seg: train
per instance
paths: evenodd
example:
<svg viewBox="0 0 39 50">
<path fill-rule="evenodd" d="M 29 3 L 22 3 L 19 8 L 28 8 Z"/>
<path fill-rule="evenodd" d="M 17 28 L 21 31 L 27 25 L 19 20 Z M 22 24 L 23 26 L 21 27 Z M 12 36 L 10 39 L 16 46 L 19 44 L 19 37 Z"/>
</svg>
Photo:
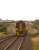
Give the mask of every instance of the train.
<svg viewBox="0 0 39 50">
<path fill-rule="evenodd" d="M 16 24 L 16 36 L 25 36 L 26 32 L 29 32 L 26 30 L 25 23 L 24 21 L 18 21 Z"/>
</svg>

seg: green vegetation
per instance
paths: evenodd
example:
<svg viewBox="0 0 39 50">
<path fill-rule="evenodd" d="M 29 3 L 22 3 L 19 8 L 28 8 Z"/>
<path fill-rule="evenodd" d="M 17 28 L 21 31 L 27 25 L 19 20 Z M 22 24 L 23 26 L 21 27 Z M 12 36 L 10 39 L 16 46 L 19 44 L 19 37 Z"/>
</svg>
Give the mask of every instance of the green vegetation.
<svg viewBox="0 0 39 50">
<path fill-rule="evenodd" d="M 6 28 L 5 23 L 0 23 L 0 32 L 6 32 Z"/>
<path fill-rule="evenodd" d="M 37 29 L 38 31 L 39 29 L 39 20 L 35 20 L 33 23 L 33 28 Z"/>
<path fill-rule="evenodd" d="M 35 30 L 31 32 L 33 32 L 32 36 L 34 37 L 35 36 L 39 36 L 39 20 L 36 20 L 32 22 L 32 26 L 31 30 L 33 29 Z M 37 31 L 37 32 L 36 33 L 36 31 Z"/>
<path fill-rule="evenodd" d="M 35 37 L 39 37 L 39 33 L 35 33 L 35 34 L 29 36 Z"/>
<path fill-rule="evenodd" d="M 7 36 L 6 27 L 5 28 L 5 23 L 0 23 L 0 37 L 3 37 Z"/>
<path fill-rule="evenodd" d="M 7 37 L 7 34 L 4 32 L 0 32 L 0 37 Z"/>
<path fill-rule="evenodd" d="M 4 27 L 0 29 L 0 32 L 6 32 L 6 28 Z"/>
</svg>

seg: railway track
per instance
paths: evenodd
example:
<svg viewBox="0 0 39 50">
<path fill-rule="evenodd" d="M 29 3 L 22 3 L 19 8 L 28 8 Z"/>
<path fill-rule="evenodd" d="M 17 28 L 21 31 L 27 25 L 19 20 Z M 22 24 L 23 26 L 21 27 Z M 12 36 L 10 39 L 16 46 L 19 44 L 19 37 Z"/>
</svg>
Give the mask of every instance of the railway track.
<svg viewBox="0 0 39 50">
<path fill-rule="evenodd" d="M 2 43 L 2 42 L 7 40 L 8 39 L 12 37 L 15 37 L 13 36 L 8 36 L 4 38 L 0 38 L 0 43 Z"/>
<path fill-rule="evenodd" d="M 7 48 L 5 49 L 8 50 L 19 50 L 19 48 L 20 48 L 23 41 L 24 37 L 18 37 L 20 38 L 16 39 L 17 40 L 13 42 L 15 43 L 13 43 Z"/>
<path fill-rule="evenodd" d="M 23 41 L 24 37 L 14 37 L 13 36 L 6 38 L 2 39 L 2 41 L 0 43 L 0 50 L 10 50 L 12 47 L 12 50 L 17 49 L 18 50 L 20 48 Z"/>
<path fill-rule="evenodd" d="M 20 50 L 22 46 L 23 48 L 23 45 L 26 46 L 27 44 L 26 45 L 22 43 L 24 42 L 25 43 L 29 42 L 24 39 L 28 39 L 24 37 L 15 37 L 11 36 L 9 37 L 3 39 L 5 40 L 1 39 L 4 40 L 0 42 L 0 50 Z M 29 45 L 30 45 L 30 44 L 29 43 Z M 24 47 L 24 48 L 25 48 L 26 47 Z"/>
<path fill-rule="evenodd" d="M 3 48 L 8 45 L 10 44 L 8 43 L 12 44 L 11 43 L 16 40 L 17 37 L 12 37 L 4 39 L 1 43 L 0 41 L 0 50 L 5 50 Z"/>
</svg>

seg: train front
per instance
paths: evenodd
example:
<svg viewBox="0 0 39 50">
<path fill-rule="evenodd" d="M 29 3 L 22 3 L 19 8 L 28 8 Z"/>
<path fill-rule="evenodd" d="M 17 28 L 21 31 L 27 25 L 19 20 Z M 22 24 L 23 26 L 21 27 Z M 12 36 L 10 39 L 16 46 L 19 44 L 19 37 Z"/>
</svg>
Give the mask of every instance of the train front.
<svg viewBox="0 0 39 50">
<path fill-rule="evenodd" d="M 25 25 L 24 21 L 18 21 L 16 24 L 16 28 L 17 28 L 16 32 L 16 36 L 25 36 L 26 32 Z"/>
</svg>

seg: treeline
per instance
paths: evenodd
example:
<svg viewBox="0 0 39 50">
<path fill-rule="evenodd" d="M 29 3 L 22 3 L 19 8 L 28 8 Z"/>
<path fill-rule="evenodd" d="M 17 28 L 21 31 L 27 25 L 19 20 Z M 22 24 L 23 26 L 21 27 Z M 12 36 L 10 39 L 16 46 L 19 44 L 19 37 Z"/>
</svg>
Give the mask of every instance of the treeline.
<svg viewBox="0 0 39 50">
<path fill-rule="evenodd" d="M 36 34 L 31 34 L 34 36 L 38 36 L 39 35 L 39 20 L 34 20 L 36 21 L 31 21 L 32 24 L 32 28 L 30 29 L 34 29 L 38 30 L 38 32 L 34 33 Z M 7 31 L 6 28 L 6 22 L 0 22 L 0 32 L 6 32 Z M 29 25 L 28 24 L 28 26 L 29 26 Z"/>
<path fill-rule="evenodd" d="M 33 26 L 32 27 L 38 30 L 39 30 L 39 20 L 36 20 L 32 22 L 33 24 Z"/>
<path fill-rule="evenodd" d="M 39 38 L 39 19 L 32 22 L 33 26 L 32 24 L 32 30 L 33 28 L 37 30 L 37 32 L 31 36 L 35 36 L 33 37 L 38 36 Z"/>
<path fill-rule="evenodd" d="M 0 32 L 6 32 L 6 30 L 5 23 L 0 23 Z"/>
</svg>

